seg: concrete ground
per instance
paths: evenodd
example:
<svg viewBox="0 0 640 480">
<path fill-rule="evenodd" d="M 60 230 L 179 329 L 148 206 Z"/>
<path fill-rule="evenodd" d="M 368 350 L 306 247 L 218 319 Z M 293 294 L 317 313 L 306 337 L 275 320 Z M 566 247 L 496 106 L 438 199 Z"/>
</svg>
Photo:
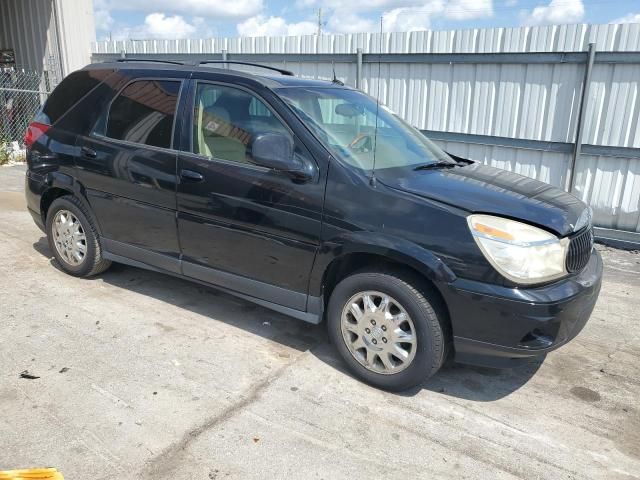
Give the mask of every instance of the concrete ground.
<svg viewBox="0 0 640 480">
<path fill-rule="evenodd" d="M 67 276 L 53 265 L 46 240 L 26 212 L 22 193 L 24 167 L 0 167 L 0 469 L 42 466 L 58 467 L 67 480 L 136 479 L 366 478 L 617 479 L 640 478 L 640 254 L 599 247 L 605 260 L 605 279 L 601 296 L 589 324 L 573 342 L 539 362 L 518 369 L 501 371 L 448 365 L 421 388 L 399 395 L 375 390 L 349 377 L 331 349 L 322 326 L 311 326 L 192 283 L 119 264 L 95 279 L 87 280 Z M 19 378 L 25 369 L 38 379 Z"/>
</svg>

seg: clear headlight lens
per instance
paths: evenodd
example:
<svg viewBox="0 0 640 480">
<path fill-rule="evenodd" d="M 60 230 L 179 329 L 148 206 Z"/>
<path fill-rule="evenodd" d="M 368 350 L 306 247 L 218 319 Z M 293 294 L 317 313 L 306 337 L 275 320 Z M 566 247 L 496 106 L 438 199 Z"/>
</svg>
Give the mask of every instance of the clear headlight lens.
<svg viewBox="0 0 640 480">
<path fill-rule="evenodd" d="M 560 239 L 551 233 L 536 227 L 520 222 L 500 217 L 480 214 L 475 214 L 467 217 L 469 227 L 476 242 L 487 259 L 503 276 L 516 283 L 529 284 L 545 282 L 566 275 L 565 261 L 569 240 L 565 239 Z"/>
</svg>

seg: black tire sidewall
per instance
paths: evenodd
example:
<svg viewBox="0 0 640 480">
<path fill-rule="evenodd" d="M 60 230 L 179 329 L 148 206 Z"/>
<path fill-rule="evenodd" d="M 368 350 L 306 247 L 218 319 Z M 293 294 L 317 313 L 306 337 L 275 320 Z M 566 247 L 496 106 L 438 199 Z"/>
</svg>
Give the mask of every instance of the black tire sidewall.
<svg viewBox="0 0 640 480">
<path fill-rule="evenodd" d="M 439 320 L 427 293 L 419 290 L 420 294 L 429 304 L 421 303 L 421 299 L 397 276 L 383 273 L 357 273 L 343 280 L 335 287 L 330 299 L 327 314 L 327 320 L 330 339 L 346 363 L 350 371 L 370 385 L 387 390 L 394 391 L 404 390 L 422 383 L 440 368 L 444 357 L 444 333 Z M 389 295 L 401 303 L 411 318 L 416 329 L 417 345 L 416 354 L 410 366 L 396 374 L 379 374 L 366 369 L 354 358 L 346 345 L 341 333 L 341 314 L 346 303 L 354 294 L 367 290 L 378 291 Z"/>
<path fill-rule="evenodd" d="M 46 230 L 49 247 L 62 270 L 72 275 L 81 277 L 89 275 L 92 271 L 96 262 L 97 246 L 97 239 L 91 223 L 83 211 L 69 197 L 65 196 L 56 199 L 51 205 L 47 214 L 46 225 Z M 86 242 L 87 250 L 84 258 L 81 264 L 76 266 L 68 264 L 60 255 L 54 243 L 52 228 L 54 219 L 56 215 L 60 210 L 67 210 L 74 214 L 81 224 L 86 237 Z"/>
</svg>

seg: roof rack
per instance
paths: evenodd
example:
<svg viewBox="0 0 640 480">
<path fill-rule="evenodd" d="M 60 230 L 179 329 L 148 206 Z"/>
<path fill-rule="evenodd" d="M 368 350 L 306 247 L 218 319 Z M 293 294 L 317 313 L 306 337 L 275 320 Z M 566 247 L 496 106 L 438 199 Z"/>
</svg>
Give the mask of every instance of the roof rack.
<svg viewBox="0 0 640 480">
<path fill-rule="evenodd" d="M 192 65 L 197 66 L 209 64 L 234 64 L 251 66 L 274 71 L 286 76 L 295 76 L 294 73 L 288 70 L 278 68 L 255 63 L 239 61 L 219 60 L 210 60 L 200 61 L 193 63 L 174 60 L 155 59 L 145 58 L 121 58 L 117 59 L 117 62 L 139 62 L 160 63 L 187 66 Z"/>
<path fill-rule="evenodd" d="M 211 60 L 209 61 L 201 61 L 197 63 L 197 65 L 210 64 L 236 64 L 257 67 L 274 71 L 286 76 L 294 76 L 294 73 L 288 70 L 278 68 L 259 64 L 248 62 L 239 61 L 217 60 Z"/>
<path fill-rule="evenodd" d="M 162 63 L 178 65 L 185 65 L 185 62 L 176 61 L 172 60 L 152 59 L 142 58 L 119 58 L 116 62 L 143 62 L 158 63 Z"/>
</svg>

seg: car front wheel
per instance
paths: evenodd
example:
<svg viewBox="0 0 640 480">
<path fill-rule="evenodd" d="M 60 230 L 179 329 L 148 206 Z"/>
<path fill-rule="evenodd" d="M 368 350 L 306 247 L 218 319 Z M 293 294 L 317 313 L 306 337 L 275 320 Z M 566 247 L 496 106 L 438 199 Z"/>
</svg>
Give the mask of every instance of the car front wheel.
<svg viewBox="0 0 640 480">
<path fill-rule="evenodd" d="M 445 313 L 435 292 L 410 275 L 376 272 L 360 272 L 343 279 L 334 289 L 329 302 L 328 313 L 329 334 L 333 343 L 351 371 L 359 378 L 376 387 L 394 391 L 402 390 L 418 385 L 435 373 L 444 362 L 446 353 Z"/>
</svg>

